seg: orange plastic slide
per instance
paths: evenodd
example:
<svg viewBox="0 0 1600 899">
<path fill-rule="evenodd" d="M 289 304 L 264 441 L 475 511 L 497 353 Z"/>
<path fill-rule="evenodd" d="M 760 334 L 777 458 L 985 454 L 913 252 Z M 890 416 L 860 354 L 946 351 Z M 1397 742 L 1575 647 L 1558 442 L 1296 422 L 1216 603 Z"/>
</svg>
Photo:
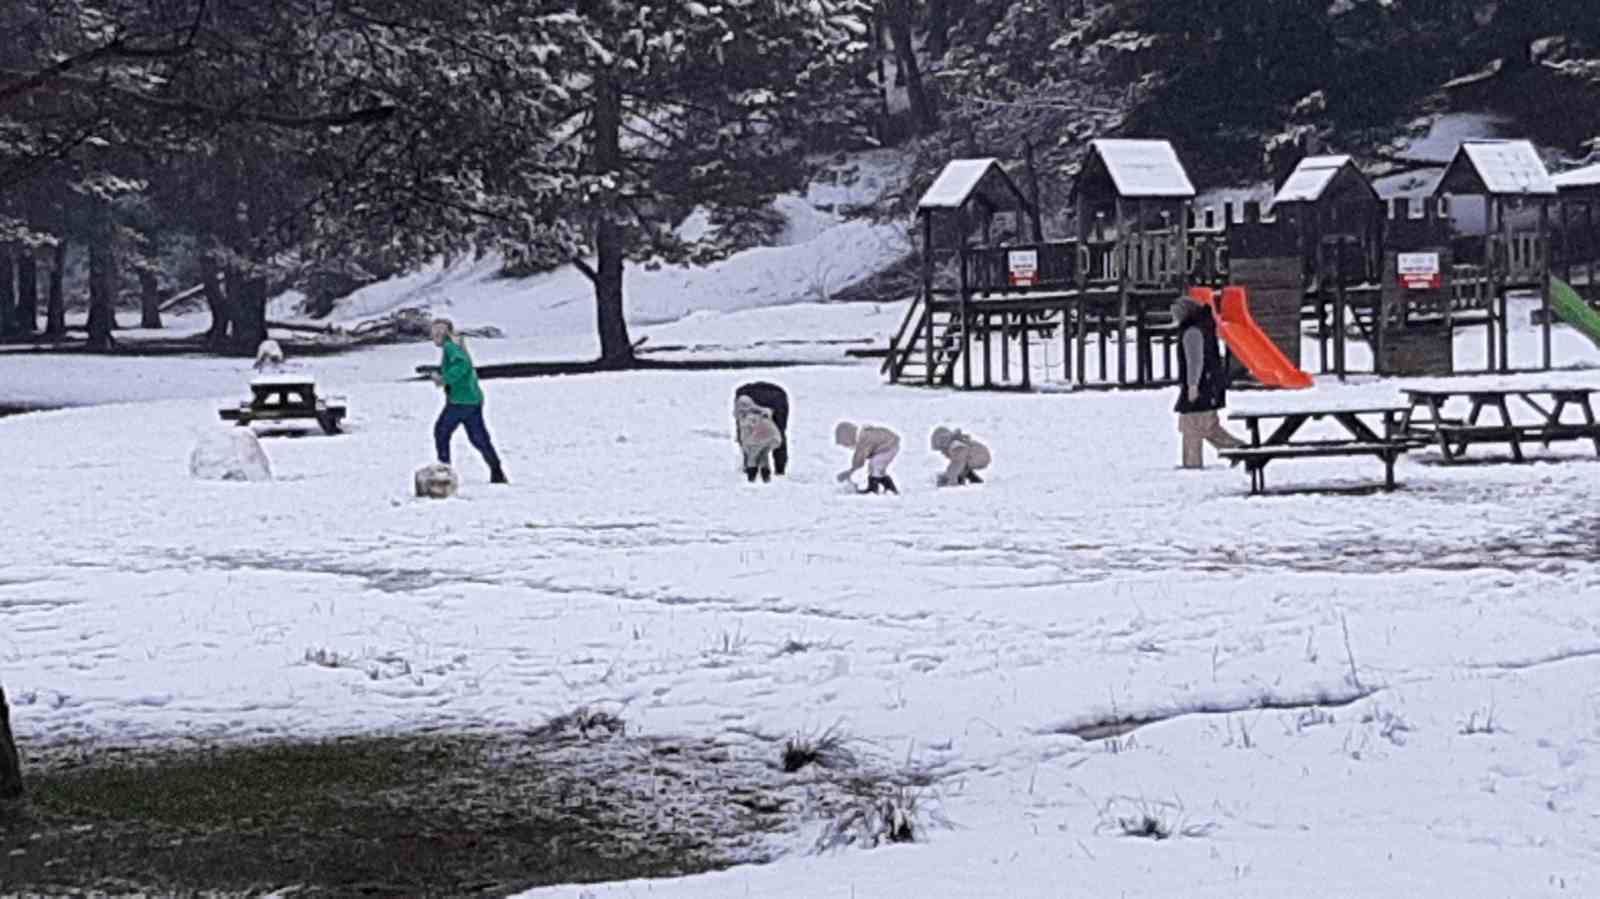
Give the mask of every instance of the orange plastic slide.
<svg viewBox="0 0 1600 899">
<path fill-rule="evenodd" d="M 1212 308 L 1218 323 L 1218 333 L 1231 351 L 1264 386 L 1290 389 L 1305 389 L 1314 385 L 1311 376 L 1289 361 L 1282 352 L 1260 328 L 1249 311 L 1246 288 L 1238 286 L 1226 286 L 1219 298 L 1213 289 L 1196 287 L 1189 289 L 1190 296 L 1198 302 Z"/>
</svg>

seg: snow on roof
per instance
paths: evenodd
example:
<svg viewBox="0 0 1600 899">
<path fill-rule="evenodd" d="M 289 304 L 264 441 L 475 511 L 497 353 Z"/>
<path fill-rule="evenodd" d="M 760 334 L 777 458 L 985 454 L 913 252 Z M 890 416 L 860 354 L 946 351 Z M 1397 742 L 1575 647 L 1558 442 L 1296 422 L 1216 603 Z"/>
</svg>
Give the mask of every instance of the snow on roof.
<svg viewBox="0 0 1600 899">
<path fill-rule="evenodd" d="M 1574 189 L 1596 187 L 1600 187 L 1600 162 L 1568 171 L 1553 176 L 1552 180 L 1558 189 Z"/>
<path fill-rule="evenodd" d="M 1272 201 L 1273 205 L 1298 202 L 1315 202 L 1319 200 L 1340 170 L 1352 161 L 1349 155 L 1306 156 L 1300 162 Z"/>
<path fill-rule="evenodd" d="M 1000 168 L 997 158 L 982 158 L 953 160 L 947 164 L 919 201 L 918 208 L 959 208 L 978 187 L 991 168 Z"/>
<path fill-rule="evenodd" d="M 1526 140 L 1475 140 L 1463 142 L 1447 173 L 1444 184 L 1453 180 L 1449 177 L 1464 157 L 1476 173 L 1486 191 L 1492 195 L 1554 195 L 1558 190 L 1532 144 Z"/>
<path fill-rule="evenodd" d="M 1116 187 L 1118 193 L 1126 197 L 1193 198 L 1196 192 L 1170 142 L 1164 140 L 1098 139 L 1092 142 L 1093 151 L 1100 156 Z"/>
</svg>

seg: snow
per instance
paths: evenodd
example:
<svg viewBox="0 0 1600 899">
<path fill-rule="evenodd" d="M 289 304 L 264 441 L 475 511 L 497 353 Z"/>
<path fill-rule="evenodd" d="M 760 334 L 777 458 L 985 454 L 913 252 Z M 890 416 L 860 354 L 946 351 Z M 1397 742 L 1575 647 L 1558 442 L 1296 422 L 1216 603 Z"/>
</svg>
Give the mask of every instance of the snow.
<svg viewBox="0 0 1600 899">
<path fill-rule="evenodd" d="M 1552 180 L 1558 189 L 1576 189 L 1600 186 L 1600 162 L 1567 171 L 1553 176 Z"/>
<path fill-rule="evenodd" d="M 1454 156 L 1463 141 L 1500 137 L 1509 123 L 1502 116 L 1478 112 L 1454 112 L 1423 120 L 1427 129 L 1421 136 L 1400 141 L 1394 148 L 1394 155 L 1412 160 L 1446 166 Z"/>
<path fill-rule="evenodd" d="M 1193 198 L 1196 192 L 1170 142 L 1162 140 L 1098 139 L 1091 142 L 1093 149 L 1103 160 L 1119 193 L 1126 197 Z"/>
<path fill-rule="evenodd" d="M 1557 193 L 1556 186 L 1530 141 L 1522 140 L 1472 140 L 1461 143 L 1457 159 L 1464 157 L 1477 173 L 1491 195 L 1553 195 Z"/>
<path fill-rule="evenodd" d="M 1351 157 L 1347 155 L 1307 156 L 1302 159 L 1273 200 L 1273 204 L 1317 201 L 1343 167 L 1351 163 Z"/>
<path fill-rule="evenodd" d="M 438 351 L 421 342 L 298 361 L 348 397 L 346 434 L 263 438 L 275 480 L 257 483 L 195 482 L 186 463 L 198 438 L 221 433 L 216 408 L 244 398 L 249 359 L 0 355 L 0 403 L 108 403 L 0 418 L 0 453 L 14 468 L 0 539 L 0 667 L 19 741 L 231 739 L 530 725 L 585 704 L 617 711 L 633 734 L 712 736 L 776 758 L 785 737 L 837 723 L 872 764 L 926 776 L 919 801 L 949 820 L 910 846 L 812 853 L 822 821 L 803 820 L 778 862 L 677 879 L 553 887 L 530 897 L 600 897 L 1510 895 L 1600 895 L 1600 705 L 1591 686 L 1600 676 L 1600 557 L 1594 542 L 1600 468 L 1588 443 L 1529 448 L 1537 464 L 1446 466 L 1426 447 L 1399 461 L 1397 493 L 1247 496 L 1246 476 L 1225 466 L 1180 472 L 1170 390 L 972 394 L 885 386 L 874 361 L 846 362 L 842 348 L 882 342 L 903 320 L 905 303 L 799 303 L 793 286 L 833 226 L 725 269 L 723 287 L 750 300 L 702 299 L 681 271 L 642 304 L 680 314 L 638 331 L 667 358 L 731 356 L 833 363 L 731 372 L 639 372 L 485 382 L 486 414 L 513 485 L 490 487 L 482 461 L 458 439 L 459 496 L 439 501 L 414 498 L 414 471 L 431 460 L 437 389 L 409 378 Z M 469 342 L 479 364 L 567 357 L 593 345 L 559 275 L 508 282 L 481 259 L 371 288 L 339 314 L 353 320 L 421 300 L 514 336 Z M 791 477 L 753 486 L 738 476 L 729 404 L 740 382 L 781 382 L 792 396 Z M 902 434 L 898 497 L 850 496 L 831 480 L 847 456 L 831 439 L 837 420 L 882 422 Z M 984 486 L 938 490 L 928 432 L 957 425 L 994 449 Z M 1600 350 L 1563 325 L 1553 334 L 1559 373 L 1449 380 L 1447 384 L 1600 384 Z M 1292 402 L 1348 407 L 1393 403 L 1416 380 L 1324 377 Z M 1373 459 L 1281 462 L 1273 486 L 1369 486 L 1382 476 Z M 1538 362 L 1533 301 L 1513 300 L 1512 361 Z M 1118 820 L 1150 812 L 1179 832 L 1161 842 L 1123 836 Z M 1116 717 L 1153 721 L 1113 740 L 1085 740 L 1069 732 Z M 1484 330 L 1462 329 L 1454 349 L 1463 366 L 1482 362 Z M 1041 381 L 1060 374 L 1058 339 L 1030 354 Z M 1235 410 L 1289 405 L 1289 397 L 1239 391 Z M 1302 366 L 1314 371 L 1316 341 L 1305 339 Z"/>
<path fill-rule="evenodd" d="M 1000 168 L 999 160 L 991 157 L 972 159 L 957 159 L 947 163 L 918 202 L 918 209 L 946 208 L 950 209 L 959 208 L 979 185 L 991 169 Z"/>
<path fill-rule="evenodd" d="M 785 736 L 837 722 L 875 762 L 928 775 L 921 801 L 951 820 L 917 845 L 811 854 L 821 821 L 804 822 L 780 862 L 673 880 L 548 888 L 531 896 L 988 896 L 1139 895 L 1590 895 L 1600 890 L 1600 834 L 1591 791 L 1600 773 L 1600 709 L 1587 686 L 1600 676 L 1600 564 L 1591 542 L 1600 482 L 1588 444 L 1538 449 L 1542 464 L 1445 467 L 1425 448 L 1401 460 L 1396 494 L 1246 497 L 1246 477 L 1225 467 L 1179 472 L 1170 391 L 986 394 L 885 387 L 873 363 L 736 372 L 639 372 L 485 383 L 487 416 L 514 485 L 491 489 L 481 462 L 461 441 L 461 495 L 445 502 L 413 499 L 411 473 L 429 459 L 436 390 L 384 376 L 435 357 L 422 343 L 357 354 L 346 378 L 352 412 L 344 436 L 265 439 L 277 480 L 253 484 L 194 483 L 184 462 L 196 428 L 217 428 L 212 400 L 180 399 L 29 414 L 0 420 L 0 454 L 19 465 L 0 539 L 0 664 L 21 741 L 273 737 L 440 727 L 521 727 L 587 703 L 617 710 L 633 733 L 715 735 L 775 756 Z M 810 305 L 690 316 L 652 335 L 753 346 L 775 335 L 818 342 L 886 333 L 904 307 Z M 794 399 L 792 476 L 767 487 L 738 478 L 728 405 L 736 385 L 756 378 L 784 383 Z M 831 480 L 845 456 L 830 438 L 838 419 L 884 422 L 903 434 L 899 498 L 846 496 Z M 995 449 L 985 486 L 939 491 L 928 431 L 956 424 Z M 1373 483 L 1376 462 L 1334 459 L 1283 464 L 1273 483 L 1333 487 Z M 56 378 L 123 377 L 152 365 L 208 374 L 211 359 L 54 359 Z M 1326 379 L 1294 400 L 1346 406 L 1393 402 L 1406 380 Z M 1188 831 L 1164 842 L 1123 837 L 1116 821 L 1149 810 Z M 1169 718 L 1107 743 L 1066 731 L 1110 717 Z M 1600 368 L 1520 378 L 1600 387 Z M 1282 396 L 1239 394 L 1236 409 L 1284 404 Z M 791 637 L 813 648 L 779 654 Z"/>
</svg>

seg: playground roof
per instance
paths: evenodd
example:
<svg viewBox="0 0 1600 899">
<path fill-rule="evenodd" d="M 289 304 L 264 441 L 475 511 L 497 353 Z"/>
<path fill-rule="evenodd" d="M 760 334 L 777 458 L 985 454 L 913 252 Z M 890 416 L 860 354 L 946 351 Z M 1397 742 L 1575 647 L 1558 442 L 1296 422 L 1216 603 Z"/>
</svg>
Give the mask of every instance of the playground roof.
<svg viewBox="0 0 1600 899">
<path fill-rule="evenodd" d="M 1600 187 L 1600 162 L 1557 174 L 1551 178 L 1559 190 L 1576 190 Z"/>
<path fill-rule="evenodd" d="M 1435 190 L 1435 194 L 1459 193 L 1504 196 L 1553 195 L 1557 193 L 1557 187 L 1531 143 L 1525 140 L 1475 140 L 1463 142 Z"/>
<path fill-rule="evenodd" d="M 925 192 L 918 203 L 918 210 L 947 209 L 959 209 L 975 196 L 982 196 L 995 210 L 1028 205 L 1025 198 L 996 158 L 982 158 L 954 160 L 948 163 Z"/>
<path fill-rule="evenodd" d="M 1171 143 L 1164 140 L 1098 139 L 1091 142 L 1091 152 L 1083 170 L 1086 175 L 1094 169 L 1097 159 L 1111 179 L 1118 194 L 1126 198 L 1161 198 L 1184 199 L 1195 197 L 1196 192 Z"/>
<path fill-rule="evenodd" d="M 1322 155 L 1305 157 L 1301 160 L 1272 201 L 1273 206 L 1288 203 L 1315 203 L 1321 200 L 1332 185 L 1348 170 L 1345 176 L 1361 183 L 1374 200 L 1378 200 L 1378 195 L 1348 155 Z"/>
</svg>

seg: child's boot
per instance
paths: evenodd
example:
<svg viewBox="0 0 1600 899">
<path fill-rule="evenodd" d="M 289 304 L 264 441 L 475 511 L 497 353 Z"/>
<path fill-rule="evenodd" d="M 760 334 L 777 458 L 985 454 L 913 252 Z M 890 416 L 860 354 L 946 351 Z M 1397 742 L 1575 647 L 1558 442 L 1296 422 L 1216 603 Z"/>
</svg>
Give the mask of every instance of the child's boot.
<svg viewBox="0 0 1600 899">
<path fill-rule="evenodd" d="M 880 490 L 880 479 L 869 475 L 866 487 L 859 492 L 865 494 L 877 494 Z"/>
<path fill-rule="evenodd" d="M 890 476 L 886 474 L 878 479 L 881 486 L 890 493 L 898 496 L 898 490 L 894 482 Z"/>
<path fill-rule="evenodd" d="M 508 484 L 509 482 L 501 467 L 497 465 L 491 469 L 490 480 L 490 484 Z"/>
<path fill-rule="evenodd" d="M 745 473 L 749 482 L 754 483 L 758 475 L 758 469 L 754 467 L 749 467 L 745 469 Z"/>
<path fill-rule="evenodd" d="M 770 483 L 772 476 L 772 471 L 767 468 L 760 468 L 759 475 L 763 483 Z"/>
<path fill-rule="evenodd" d="M 968 471 L 965 475 L 965 479 L 967 483 L 976 484 L 982 484 L 983 480 L 974 471 Z"/>
</svg>

